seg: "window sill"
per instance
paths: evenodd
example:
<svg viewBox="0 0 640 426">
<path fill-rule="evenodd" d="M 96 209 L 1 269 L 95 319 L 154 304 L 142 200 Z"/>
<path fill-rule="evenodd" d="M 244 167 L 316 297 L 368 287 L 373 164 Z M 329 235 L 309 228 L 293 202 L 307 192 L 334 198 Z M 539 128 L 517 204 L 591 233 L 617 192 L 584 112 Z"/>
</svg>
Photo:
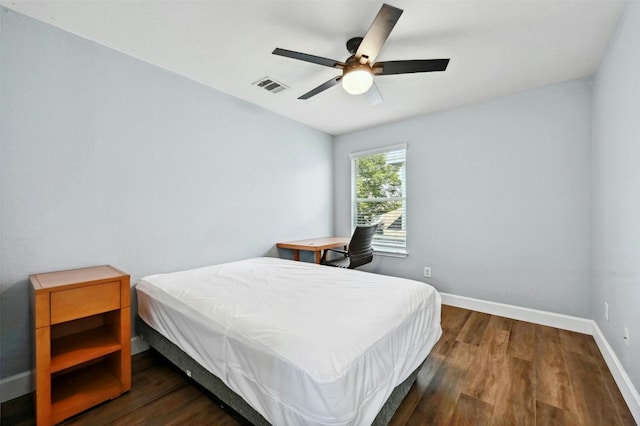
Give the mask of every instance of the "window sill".
<svg viewBox="0 0 640 426">
<path fill-rule="evenodd" d="M 406 258 L 408 257 L 408 253 L 406 250 L 386 248 L 380 248 L 374 247 L 374 255 L 380 256 L 400 258 Z"/>
</svg>

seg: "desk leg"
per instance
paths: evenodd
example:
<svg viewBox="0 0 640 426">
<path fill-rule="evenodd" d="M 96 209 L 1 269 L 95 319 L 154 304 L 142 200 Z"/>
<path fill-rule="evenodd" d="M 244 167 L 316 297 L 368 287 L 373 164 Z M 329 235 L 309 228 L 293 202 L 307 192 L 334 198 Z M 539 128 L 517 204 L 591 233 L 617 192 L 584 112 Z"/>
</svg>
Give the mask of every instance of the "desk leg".
<svg viewBox="0 0 640 426">
<path fill-rule="evenodd" d="M 300 259 L 300 254 L 298 249 L 293 249 L 294 260 L 297 261 L 301 260 Z"/>
<path fill-rule="evenodd" d="M 315 262 L 316 264 L 320 264 L 321 260 L 321 256 L 322 254 L 320 250 L 316 251 L 315 252 Z"/>
</svg>

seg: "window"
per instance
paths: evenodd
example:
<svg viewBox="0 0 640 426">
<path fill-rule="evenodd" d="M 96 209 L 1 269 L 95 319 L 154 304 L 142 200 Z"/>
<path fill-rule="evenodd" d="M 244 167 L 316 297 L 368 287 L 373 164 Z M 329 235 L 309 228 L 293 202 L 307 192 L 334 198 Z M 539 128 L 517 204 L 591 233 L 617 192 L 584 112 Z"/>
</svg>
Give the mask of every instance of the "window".
<svg viewBox="0 0 640 426">
<path fill-rule="evenodd" d="M 373 241 L 374 250 L 385 253 L 406 254 L 406 144 L 402 144 L 375 150 L 351 154 L 352 190 L 352 233 L 357 225 L 379 222 L 379 226 Z"/>
</svg>

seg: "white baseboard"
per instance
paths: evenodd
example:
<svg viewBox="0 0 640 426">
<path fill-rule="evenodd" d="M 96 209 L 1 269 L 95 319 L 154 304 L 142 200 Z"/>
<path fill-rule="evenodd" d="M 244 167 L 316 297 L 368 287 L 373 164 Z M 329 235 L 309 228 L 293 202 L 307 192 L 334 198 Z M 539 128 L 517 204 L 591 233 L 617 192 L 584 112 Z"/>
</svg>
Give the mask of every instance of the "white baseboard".
<svg viewBox="0 0 640 426">
<path fill-rule="evenodd" d="M 636 423 L 640 424 L 640 395 L 627 374 L 619 360 L 600 329 L 597 323 L 593 320 L 593 332 L 591 333 L 611 372 L 633 416 Z"/>
<path fill-rule="evenodd" d="M 571 331 L 587 334 L 592 334 L 592 323 L 593 321 L 577 317 L 543 311 L 476 299 L 444 293 L 440 293 L 442 298 L 442 303 L 448 305 L 459 307 L 476 311 L 510 318 Z"/>
<path fill-rule="evenodd" d="M 630 379 L 619 360 L 595 321 L 581 318 L 554 313 L 476 299 L 444 293 L 440 293 L 442 298 L 442 303 L 448 305 L 519 320 L 576 332 L 592 335 L 628 406 L 636 422 L 640 424 L 640 397 L 637 390 Z"/>
<path fill-rule="evenodd" d="M 134 355 L 145 351 L 149 349 L 149 344 L 145 341 L 139 336 L 136 336 L 131 339 L 131 354 Z"/>
<path fill-rule="evenodd" d="M 26 371 L 0 380 L 0 402 L 4 403 L 5 402 L 20 397 L 33 391 L 32 371 Z"/>
<path fill-rule="evenodd" d="M 26 371 L 0 380 L 0 404 L 8 401 L 30 393 L 34 391 L 33 375 L 33 371 Z M 131 339 L 131 349 L 132 355 L 143 352 L 149 349 L 149 345 L 138 336 L 136 336 Z"/>
</svg>

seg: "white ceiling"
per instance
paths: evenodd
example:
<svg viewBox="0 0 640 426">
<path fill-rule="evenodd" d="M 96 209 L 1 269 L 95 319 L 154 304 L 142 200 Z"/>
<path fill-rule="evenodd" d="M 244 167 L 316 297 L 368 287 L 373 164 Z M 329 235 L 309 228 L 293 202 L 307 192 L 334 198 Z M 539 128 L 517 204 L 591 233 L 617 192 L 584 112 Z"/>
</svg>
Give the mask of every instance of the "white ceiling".
<svg viewBox="0 0 640 426">
<path fill-rule="evenodd" d="M 349 55 L 344 45 L 349 38 L 364 35 L 381 6 L 382 1 L 362 0 L 308 0 L 286 1 L 262 0 L 191 1 L 187 0 L 111 0 L 75 1 L 0 0 L 4 6 L 140 59 L 334 135 L 586 76 L 595 73 L 625 2 L 608 0 L 502 0 L 436 1 L 386 0 L 404 12 L 376 60 L 451 58 L 446 72 L 380 76 L 375 81 L 384 99 L 383 104 L 371 107 L 363 96 L 349 95 L 338 85 L 304 102 L 295 98 L 339 74 L 338 70 L 272 55 L 275 46 L 344 61 Z M 266 75 L 290 86 L 289 90 L 274 95 L 251 84 Z"/>
</svg>

